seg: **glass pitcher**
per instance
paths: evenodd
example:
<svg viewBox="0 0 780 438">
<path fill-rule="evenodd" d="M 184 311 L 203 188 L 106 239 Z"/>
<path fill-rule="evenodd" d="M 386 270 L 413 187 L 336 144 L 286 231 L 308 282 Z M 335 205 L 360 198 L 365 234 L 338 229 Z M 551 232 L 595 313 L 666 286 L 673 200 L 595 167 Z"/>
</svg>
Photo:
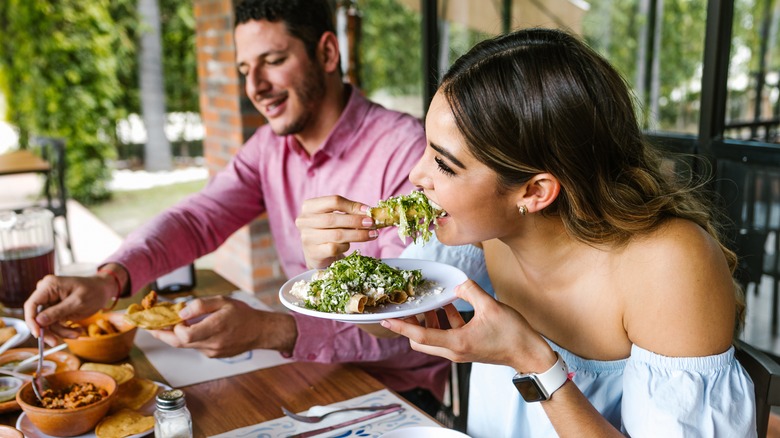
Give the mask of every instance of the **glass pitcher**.
<svg viewBox="0 0 780 438">
<path fill-rule="evenodd" d="M 22 312 L 23 305 L 26 300 L 36 288 L 36 283 L 48 274 L 53 274 L 55 266 L 54 249 L 53 213 L 47 209 L 39 208 L 24 209 L 20 215 L 12 211 L 0 211 L 0 303 L 9 311 L 13 313 Z"/>
</svg>

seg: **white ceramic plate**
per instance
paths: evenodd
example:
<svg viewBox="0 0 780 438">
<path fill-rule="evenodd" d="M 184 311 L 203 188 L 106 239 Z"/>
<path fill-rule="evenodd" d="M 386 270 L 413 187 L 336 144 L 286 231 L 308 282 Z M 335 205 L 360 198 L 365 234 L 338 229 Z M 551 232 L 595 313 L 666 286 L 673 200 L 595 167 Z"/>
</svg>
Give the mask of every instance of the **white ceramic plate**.
<svg viewBox="0 0 780 438">
<path fill-rule="evenodd" d="M 26 438 L 58 438 L 40 432 L 34 424 L 29 420 L 24 412 L 22 412 L 17 421 L 16 428 L 22 431 Z M 137 411 L 148 416 L 153 415 L 156 408 L 156 397 L 152 397 L 147 403 Z M 127 438 L 140 438 L 145 436 L 154 434 L 153 429 L 146 432 L 128 436 Z M 84 434 L 72 438 L 97 438 L 94 430 Z M 158 392 L 171 389 L 171 387 L 159 382 L 155 382 L 158 386 Z"/>
<path fill-rule="evenodd" d="M 305 315 L 351 323 L 377 323 L 384 319 L 405 317 L 418 314 L 439 308 L 456 300 L 453 288 L 467 280 L 466 274 L 461 270 L 450 265 L 427 260 L 409 259 L 397 259 L 382 259 L 385 263 L 391 266 L 405 270 L 414 269 L 421 269 L 424 279 L 434 283 L 443 290 L 438 293 L 426 292 L 412 300 L 402 304 L 390 304 L 373 307 L 366 307 L 366 311 L 361 314 L 346 314 L 322 312 L 303 307 L 302 302 L 290 292 L 294 283 L 301 280 L 309 280 L 317 270 L 311 270 L 294 277 L 286 282 L 280 290 L 279 295 L 282 304 L 291 310 Z"/>
<path fill-rule="evenodd" d="M 402 428 L 380 435 L 380 438 L 467 438 L 469 436 L 454 430 L 441 427 L 409 427 L 407 428 Z"/>
<path fill-rule="evenodd" d="M 6 326 L 13 326 L 16 330 L 17 334 L 22 335 L 8 348 L 13 348 L 25 342 L 30 336 L 30 330 L 22 319 L 6 317 L 1 317 Z"/>
</svg>

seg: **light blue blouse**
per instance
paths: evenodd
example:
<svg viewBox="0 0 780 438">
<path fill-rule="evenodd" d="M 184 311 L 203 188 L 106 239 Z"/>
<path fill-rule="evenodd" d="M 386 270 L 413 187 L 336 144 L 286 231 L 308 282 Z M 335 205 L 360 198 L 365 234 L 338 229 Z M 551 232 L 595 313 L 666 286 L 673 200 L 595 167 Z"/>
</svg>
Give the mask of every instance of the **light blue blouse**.
<svg viewBox="0 0 780 438">
<path fill-rule="evenodd" d="M 721 354 L 704 357 L 679 358 L 661 356 L 633 344 L 629 358 L 615 361 L 586 360 L 548 341 L 553 349 L 559 353 L 573 373 L 573 381 L 599 412 L 614 426 L 630 437 L 756 437 L 754 388 L 750 377 L 735 358 L 733 347 Z M 511 382 L 515 372 L 511 367 L 474 363 L 471 374 L 468 413 L 468 435 L 473 438 L 558 437 L 540 403 L 525 403 Z"/>
<path fill-rule="evenodd" d="M 587 360 L 573 354 L 548 340 L 551 347 L 561 355 L 573 373 L 573 381 L 594 406 L 613 426 L 632 437 L 756 437 L 754 388 L 750 377 L 735 358 L 733 347 L 721 354 L 704 357 L 678 358 L 662 356 L 634 345 L 628 359 L 613 361 Z M 540 438 L 557 436 L 540 403 L 525 403 L 511 382 L 516 370 L 503 366 L 474 363 L 471 372 L 468 411 L 468 433 L 471 438 Z M 482 250 L 472 245 L 447 247 L 434 238 L 426 244 L 411 244 L 400 257 L 435 260 L 458 267 L 493 296 Z M 468 303 L 459 299 L 455 304 L 461 311 L 472 310 Z"/>
</svg>

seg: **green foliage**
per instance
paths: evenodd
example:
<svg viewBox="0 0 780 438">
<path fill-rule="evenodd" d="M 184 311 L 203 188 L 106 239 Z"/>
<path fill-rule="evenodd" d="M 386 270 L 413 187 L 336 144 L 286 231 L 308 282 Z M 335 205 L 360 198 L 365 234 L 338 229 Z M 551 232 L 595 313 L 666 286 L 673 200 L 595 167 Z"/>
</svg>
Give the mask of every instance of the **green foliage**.
<svg viewBox="0 0 780 438">
<path fill-rule="evenodd" d="M 359 0 L 358 5 L 362 12 L 361 73 L 362 88 L 369 95 L 378 90 L 382 89 L 395 94 L 422 94 L 421 25 L 419 15 L 404 7 L 394 0 Z"/>
<path fill-rule="evenodd" d="M 114 40 L 113 22 L 108 12 L 108 0 L 96 0 L 85 2 L 78 0 L 64 0 L 53 2 L 42 0 L 7 0 L 0 3 L 0 24 L 3 36 L 0 64 L 3 74 L 10 121 L 20 129 L 23 146 L 30 135 L 44 135 L 66 139 L 68 166 L 67 184 L 73 197 L 88 202 L 106 198 L 109 193 L 105 185 L 108 176 L 104 159 L 112 154 L 112 145 L 107 141 L 114 125 L 118 84 L 116 77 L 117 63 L 112 44 Z"/>
<path fill-rule="evenodd" d="M 197 54 L 196 50 L 194 6 L 193 0 L 159 0 L 162 26 L 163 66 L 165 78 L 166 104 L 168 111 L 175 112 L 199 112 L 199 93 L 197 73 Z"/>
<path fill-rule="evenodd" d="M 636 83 L 639 65 L 649 65 L 649 60 L 640 59 L 640 34 L 651 18 L 640 10 L 641 0 L 593 0 L 588 2 L 591 7 L 583 22 L 583 32 L 588 43 L 606 57 L 621 73 L 634 90 L 643 96 L 639 110 L 644 112 L 645 119 L 655 119 L 653 129 L 683 132 L 695 132 L 698 124 L 698 107 L 700 96 L 697 90 L 700 79 L 703 58 L 707 0 L 668 0 L 663 2 L 663 14 L 659 28 L 660 36 L 659 62 L 660 66 L 658 106 L 659 113 L 649 118 L 650 96 L 645 84 Z M 647 72 L 648 78 L 653 73 Z"/>
<path fill-rule="evenodd" d="M 707 1 L 703 0 L 669 2 L 665 3 L 662 37 L 661 61 L 662 71 L 660 96 L 665 105 L 660 105 L 659 124 L 667 130 L 695 132 L 698 128 L 698 105 L 701 93 L 693 90 L 695 82 L 697 91 L 701 76 L 701 68 L 703 60 Z"/>
<path fill-rule="evenodd" d="M 583 33 L 587 42 L 610 60 L 610 61 L 631 84 L 634 80 L 636 73 L 638 46 L 638 36 L 640 29 L 645 23 L 645 17 L 638 16 L 638 0 L 597 0 L 590 2 L 591 7 L 583 22 Z"/>
<path fill-rule="evenodd" d="M 19 127 L 22 147 L 27 147 L 29 135 L 42 135 L 65 138 L 68 165 L 67 184 L 71 196 L 84 203 L 92 203 L 110 197 L 106 183 L 111 176 L 106 161 L 115 157 L 118 142 L 115 129 L 117 122 L 132 113 L 139 113 L 137 43 L 138 18 L 136 12 L 136 0 L 1 0 L 0 5 L 0 86 L 7 100 L 9 122 Z M 198 111 L 198 91 L 195 44 L 195 25 L 193 0 L 160 0 L 162 18 L 166 89 L 169 111 Z"/>
<path fill-rule="evenodd" d="M 114 30 L 116 38 L 113 42 L 112 46 L 117 59 L 117 80 L 121 86 L 117 100 L 118 116 L 119 120 L 126 117 L 132 113 L 140 113 L 140 105 L 138 83 L 137 48 L 137 34 L 136 30 L 139 26 L 139 18 L 136 11 L 137 0 L 111 0 L 109 6 L 109 12 L 115 25 Z"/>
</svg>

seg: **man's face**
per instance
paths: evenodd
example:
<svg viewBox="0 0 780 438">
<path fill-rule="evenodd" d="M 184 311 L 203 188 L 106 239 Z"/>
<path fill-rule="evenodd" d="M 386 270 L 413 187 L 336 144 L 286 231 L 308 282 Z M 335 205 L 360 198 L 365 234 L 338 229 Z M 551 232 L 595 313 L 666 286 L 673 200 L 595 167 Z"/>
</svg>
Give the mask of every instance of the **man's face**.
<svg viewBox="0 0 780 438">
<path fill-rule="evenodd" d="M 273 131 L 278 135 L 298 134 L 304 132 L 311 125 L 325 94 L 325 75 L 321 64 L 308 56 L 303 42 L 289 34 L 284 23 L 253 20 L 239 25 L 235 28 L 235 38 L 238 68 L 246 80 L 246 92 L 255 107 L 268 121 Z"/>
</svg>

